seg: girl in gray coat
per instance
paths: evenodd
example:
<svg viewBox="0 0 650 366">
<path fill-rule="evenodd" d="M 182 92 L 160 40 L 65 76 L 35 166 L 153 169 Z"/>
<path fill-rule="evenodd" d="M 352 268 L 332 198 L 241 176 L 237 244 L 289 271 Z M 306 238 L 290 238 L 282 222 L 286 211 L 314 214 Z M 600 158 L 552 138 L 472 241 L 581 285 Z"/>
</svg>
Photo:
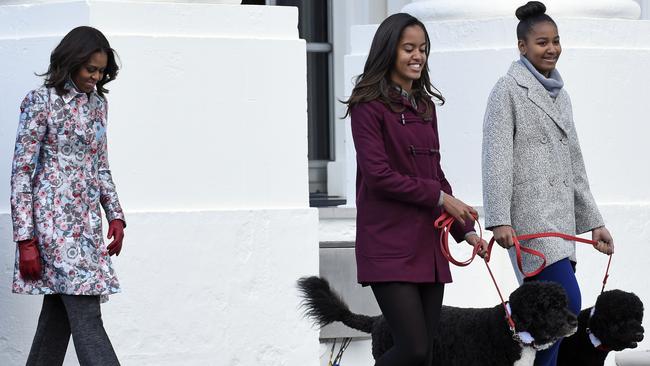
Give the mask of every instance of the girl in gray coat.
<svg viewBox="0 0 650 366">
<path fill-rule="evenodd" d="M 483 185 L 486 226 L 492 231 L 497 242 L 506 249 L 513 247 L 513 236 L 546 232 L 558 232 L 574 235 L 592 231 L 592 239 L 600 243 L 595 248 L 606 254 L 613 253 L 613 239 L 604 224 L 590 190 L 573 120 L 570 100 L 559 73 L 555 67 L 561 53 L 560 40 L 555 22 L 545 13 L 546 9 L 542 3 L 533 1 L 517 9 L 516 15 L 520 21 L 517 32 L 520 60 L 513 63 L 507 74 L 498 81 L 490 95 L 484 122 L 483 139 Z M 521 243 L 541 252 L 546 256 L 546 266 L 542 272 L 525 280 L 547 280 L 560 283 L 566 289 L 571 309 L 577 316 L 581 306 L 581 296 L 574 272 L 575 259 L 575 243 L 559 238 L 540 238 Z M 552 347 L 537 353 L 535 365 L 556 365 L 559 342 Z M 533 257 L 524 257 L 523 270 L 529 273 L 542 263 Z M 514 263 L 514 250 L 509 251 Z"/>
</svg>

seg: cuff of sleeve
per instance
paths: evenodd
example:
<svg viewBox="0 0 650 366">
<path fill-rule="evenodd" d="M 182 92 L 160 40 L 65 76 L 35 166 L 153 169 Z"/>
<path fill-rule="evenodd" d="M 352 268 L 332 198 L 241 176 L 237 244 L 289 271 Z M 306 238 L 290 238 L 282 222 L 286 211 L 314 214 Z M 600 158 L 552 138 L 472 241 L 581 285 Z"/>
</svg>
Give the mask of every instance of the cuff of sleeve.
<svg viewBox="0 0 650 366">
<path fill-rule="evenodd" d="M 577 227 L 576 230 L 576 235 L 579 235 L 590 232 L 598 228 L 604 227 L 605 225 L 601 223 L 597 224 L 587 225 L 581 227 Z"/>
<path fill-rule="evenodd" d="M 31 222 L 26 224 L 19 227 L 15 227 L 13 233 L 13 242 L 17 242 L 25 240 L 29 240 L 33 238 L 34 236 L 34 228 Z"/>
<path fill-rule="evenodd" d="M 576 227 L 576 234 L 579 235 L 589 232 L 597 228 L 605 226 L 605 225 L 604 221 L 600 215 L 599 215 L 590 221 L 585 221 L 581 222 L 577 220 Z"/>
<path fill-rule="evenodd" d="M 489 221 L 486 219 L 485 225 L 485 229 L 491 231 L 495 228 L 501 226 L 512 226 L 510 221 L 509 220 L 495 221 Z"/>
<path fill-rule="evenodd" d="M 467 232 L 464 236 L 464 238 L 467 242 L 468 237 L 472 235 L 479 235 L 474 231 L 469 231 L 471 232 Z"/>
<path fill-rule="evenodd" d="M 437 205 L 437 207 L 442 207 L 444 203 L 444 198 L 445 194 L 441 189 L 439 199 Z"/>
<path fill-rule="evenodd" d="M 118 219 L 122 221 L 124 224 L 125 229 L 127 225 L 124 214 L 120 211 L 118 212 L 106 210 L 106 218 L 109 223 L 114 220 Z"/>
</svg>

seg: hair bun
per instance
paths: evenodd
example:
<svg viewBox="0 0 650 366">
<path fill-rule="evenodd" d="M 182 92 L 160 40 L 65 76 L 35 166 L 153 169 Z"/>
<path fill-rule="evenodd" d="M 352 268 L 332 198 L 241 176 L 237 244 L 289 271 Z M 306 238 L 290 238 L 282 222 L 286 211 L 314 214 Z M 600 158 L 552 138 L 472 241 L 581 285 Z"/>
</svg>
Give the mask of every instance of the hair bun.
<svg viewBox="0 0 650 366">
<path fill-rule="evenodd" d="M 530 1 L 524 5 L 517 8 L 515 14 L 518 19 L 522 21 L 528 18 L 534 17 L 540 15 L 545 14 L 546 10 L 546 6 L 542 3 L 538 1 Z"/>
</svg>

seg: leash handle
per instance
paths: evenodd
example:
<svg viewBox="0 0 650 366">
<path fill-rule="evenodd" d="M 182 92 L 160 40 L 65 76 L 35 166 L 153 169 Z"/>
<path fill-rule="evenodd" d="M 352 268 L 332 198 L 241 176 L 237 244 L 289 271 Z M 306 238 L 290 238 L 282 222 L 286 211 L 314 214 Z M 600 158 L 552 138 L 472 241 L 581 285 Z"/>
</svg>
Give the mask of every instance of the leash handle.
<svg viewBox="0 0 650 366">
<path fill-rule="evenodd" d="M 528 239 L 530 235 L 519 236 L 514 238 L 516 254 L 517 254 L 517 264 L 521 272 L 527 277 L 535 276 L 541 272 L 545 267 L 546 263 L 546 259 L 543 253 L 521 245 L 518 241 Z M 456 219 L 447 212 L 443 212 L 434 222 L 434 226 L 441 231 L 440 235 L 441 251 L 444 257 L 451 263 L 457 266 L 463 267 L 468 265 L 475 259 L 480 247 L 480 242 L 474 245 L 471 256 L 464 261 L 460 261 L 454 258 L 449 248 L 449 234 L 452 226 Z M 539 268 L 531 272 L 527 273 L 523 271 L 522 251 L 541 258 L 542 262 Z M 485 261 L 489 263 L 492 249 L 496 240 L 493 238 L 489 241 L 487 252 L 485 256 Z M 482 240 L 483 234 L 482 228 L 478 220 L 478 215 L 474 215 L 474 219 L 478 225 L 479 229 L 479 236 Z"/>
<path fill-rule="evenodd" d="M 597 241 L 587 239 L 576 236 L 555 232 L 548 232 L 546 233 L 542 233 L 522 235 L 516 237 L 516 242 L 519 240 L 526 240 L 538 238 L 551 237 L 558 237 L 566 240 L 578 242 L 591 245 L 596 247 L 598 243 Z M 601 294 L 604 290 L 609 276 L 610 265 L 611 267 L 612 254 L 609 254 L 608 262 L 605 274 L 602 283 Z M 518 260 L 519 269 L 522 270 L 521 266 L 519 263 L 519 255 Z M 539 268 L 540 272 L 544 267 L 544 264 Z M 521 246 L 522 250 L 527 251 L 523 248 L 530 249 L 525 247 Z M 529 275 L 532 276 L 538 274 L 537 269 L 536 271 L 537 273 Z M 526 277 L 530 276 L 522 271 Z"/>
<path fill-rule="evenodd" d="M 532 277 L 537 275 L 545 268 L 546 264 L 546 259 L 543 253 L 539 251 L 529 248 L 520 244 L 520 240 L 530 239 L 527 234 L 526 235 L 513 237 L 517 265 L 522 274 L 526 277 Z M 523 269 L 523 259 L 522 252 L 527 253 L 540 258 L 542 262 L 538 268 L 530 272 L 525 272 Z M 492 249 L 496 239 L 492 237 L 489 243 L 488 248 L 488 253 L 486 256 L 486 261 L 488 261 L 491 254 Z"/>
<path fill-rule="evenodd" d="M 480 241 L 474 246 L 470 258 L 463 261 L 456 260 L 451 253 L 449 246 L 449 235 L 451 231 L 451 227 L 456 219 L 445 211 L 434 221 L 434 226 L 441 231 L 440 235 L 441 251 L 444 257 L 451 263 L 457 266 L 463 267 L 469 265 L 475 258 L 479 251 L 480 245 Z M 478 220 L 478 214 L 474 215 L 473 214 L 474 220 L 478 225 L 479 229 L 479 237 L 482 238 L 483 234 L 482 228 Z"/>
</svg>

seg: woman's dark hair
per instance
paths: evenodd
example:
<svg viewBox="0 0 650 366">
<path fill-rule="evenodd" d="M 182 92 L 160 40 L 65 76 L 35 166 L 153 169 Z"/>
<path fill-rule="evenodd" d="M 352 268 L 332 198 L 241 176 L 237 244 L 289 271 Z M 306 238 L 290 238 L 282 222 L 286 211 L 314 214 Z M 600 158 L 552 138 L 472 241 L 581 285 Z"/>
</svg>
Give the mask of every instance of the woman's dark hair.
<svg viewBox="0 0 650 366">
<path fill-rule="evenodd" d="M 405 13 L 397 13 L 386 18 L 379 26 L 374 36 L 364 68 L 363 73 L 356 77 L 355 86 L 349 99 L 341 102 L 348 105 L 344 118 L 348 116 L 351 108 L 360 103 L 377 99 L 395 111 L 403 110 L 401 103 L 401 95 L 390 78 L 390 74 L 394 67 L 396 62 L 397 51 L 402 34 L 405 28 L 411 26 L 419 26 L 425 33 L 427 61 L 430 50 L 430 40 L 424 24 L 414 17 Z M 431 118 L 433 111 L 431 97 L 434 97 L 444 105 L 444 99 L 440 92 L 432 86 L 430 81 L 428 64 L 425 62 L 421 77 L 413 82 L 411 94 L 415 99 L 421 114 L 427 118 Z"/>
<path fill-rule="evenodd" d="M 549 22 L 557 26 L 553 19 L 544 12 L 546 12 L 546 8 L 544 4 L 538 1 L 529 1 L 528 3 L 518 8 L 515 13 L 516 16 L 520 21 L 517 27 L 517 36 L 519 40 L 525 40 L 530 31 L 537 23 L 544 22 Z"/>
<path fill-rule="evenodd" d="M 38 76 L 45 76 L 45 86 L 50 87 L 54 87 L 58 95 L 64 95 L 67 91 L 65 87 L 67 82 L 86 64 L 94 53 L 99 52 L 105 52 L 107 56 L 107 64 L 102 79 L 97 82 L 96 86 L 98 94 L 102 96 L 109 91 L 103 86 L 116 78 L 119 70 L 116 60 L 115 51 L 111 48 L 109 43 L 105 36 L 98 30 L 94 28 L 86 26 L 80 26 L 72 30 L 64 37 L 51 54 L 49 67 L 47 72 Z"/>
</svg>

